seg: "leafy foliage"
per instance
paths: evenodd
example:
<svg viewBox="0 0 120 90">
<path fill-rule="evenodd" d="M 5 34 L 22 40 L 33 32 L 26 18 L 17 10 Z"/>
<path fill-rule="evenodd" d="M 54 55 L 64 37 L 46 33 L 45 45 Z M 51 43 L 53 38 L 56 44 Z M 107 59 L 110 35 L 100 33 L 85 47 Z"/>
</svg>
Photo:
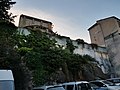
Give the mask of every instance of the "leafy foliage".
<svg viewBox="0 0 120 90">
<path fill-rule="evenodd" d="M 70 39 L 68 40 L 67 41 L 66 47 L 67 45 L 66 49 L 68 49 L 70 53 L 74 53 L 72 52 L 74 51 L 76 47 L 75 47 Z"/>
<path fill-rule="evenodd" d="M 13 21 L 13 20 L 15 16 L 12 16 L 12 13 L 9 13 L 8 10 L 10 10 L 11 6 L 17 2 L 12 2 L 12 0 L 0 0 L 0 21 L 6 21 L 10 22 Z"/>
<path fill-rule="evenodd" d="M 86 65 L 89 66 L 90 64 L 88 63 L 92 61 L 92 57 L 91 59 L 90 56 L 87 56 L 87 57 L 76 54 L 73 54 L 75 47 L 70 40 L 69 42 L 68 40 L 67 47 L 64 49 L 60 48 L 62 47 L 57 47 L 60 45 L 56 45 L 56 41 L 54 40 L 50 40 L 50 39 L 46 34 L 39 31 L 33 32 L 35 31 L 30 31 L 30 34 L 28 35 L 16 35 L 16 40 L 14 41 L 18 41 L 16 43 L 18 52 L 23 58 L 23 62 L 25 62 L 27 66 L 33 73 L 33 77 L 34 85 L 40 85 L 45 83 L 49 81 L 53 72 L 54 74 L 59 68 L 63 68 L 63 72 L 66 73 L 66 71 L 65 70 L 67 70 L 72 73 L 73 76 L 76 76 L 76 73 L 85 69 Z M 65 66 L 63 65 L 67 65 L 67 68 L 65 69 Z"/>
<path fill-rule="evenodd" d="M 16 32 L 16 28 L 17 29 L 14 25 L 15 24 L 10 23 L 0 22 L 0 33 L 1 31 L 0 36 L 0 55 L 1 59 L 0 57 L 1 60 L 0 61 L 4 61 L 3 60 L 8 58 L 9 56 L 10 58 L 13 51 L 14 53 L 13 49 L 15 44 L 14 43 L 13 36 Z"/>
</svg>

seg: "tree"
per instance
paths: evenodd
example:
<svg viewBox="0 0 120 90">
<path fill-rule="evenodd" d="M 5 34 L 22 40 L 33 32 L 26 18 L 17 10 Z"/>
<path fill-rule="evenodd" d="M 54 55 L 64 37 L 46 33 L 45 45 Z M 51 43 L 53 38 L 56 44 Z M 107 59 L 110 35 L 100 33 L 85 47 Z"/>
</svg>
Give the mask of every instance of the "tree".
<svg viewBox="0 0 120 90">
<path fill-rule="evenodd" d="M 14 19 L 13 21 L 14 17 L 16 17 L 16 16 L 12 16 L 12 13 L 9 13 L 8 10 L 10 10 L 11 6 L 17 2 L 12 2 L 12 0 L 0 0 L 0 22 L 1 20 L 4 21 L 8 21 L 9 22 L 14 21 Z"/>
<path fill-rule="evenodd" d="M 29 69 L 30 70 L 33 72 L 33 79 L 34 85 L 44 84 L 46 82 L 48 78 L 46 78 L 50 73 L 54 72 L 56 68 L 53 67 L 57 67 L 55 66 L 60 64 L 56 64 L 57 57 L 58 57 L 56 53 L 54 52 L 57 52 L 55 48 L 56 48 L 55 43 L 55 41 L 53 40 L 51 40 L 43 33 L 39 31 L 33 32 L 35 31 L 29 31 L 32 32 L 28 35 L 16 35 L 16 40 L 14 41 L 17 41 L 16 44 L 18 48 L 17 47 L 18 52 L 21 56 L 22 58 L 22 62 L 26 64 L 26 65 Z M 52 56 L 50 55 L 53 54 Z"/>
<path fill-rule="evenodd" d="M 7 59 L 8 61 L 7 57 L 8 59 L 8 55 L 9 57 L 12 52 L 15 45 L 14 41 L 13 36 L 16 32 L 17 30 L 16 31 L 17 27 L 13 24 L 11 23 L 1 22 L 0 23 L 0 63 L 2 61 L 6 62 Z M 1 64 L 0 67 L 1 69 Z"/>
</svg>

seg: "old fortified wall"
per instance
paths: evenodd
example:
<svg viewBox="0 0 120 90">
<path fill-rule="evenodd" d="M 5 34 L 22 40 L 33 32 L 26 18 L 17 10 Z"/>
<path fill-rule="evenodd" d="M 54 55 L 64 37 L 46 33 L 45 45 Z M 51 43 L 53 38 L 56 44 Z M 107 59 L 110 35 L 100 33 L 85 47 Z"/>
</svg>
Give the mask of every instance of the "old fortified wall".
<svg viewBox="0 0 120 90">
<path fill-rule="evenodd" d="M 107 50 L 105 47 L 98 46 L 95 44 L 89 44 L 80 39 L 75 40 L 71 40 L 71 39 L 65 36 L 61 36 L 56 34 L 55 36 L 55 34 L 52 30 L 52 23 L 48 21 L 46 21 L 32 17 L 24 15 L 21 15 L 20 18 L 19 25 L 19 29 L 20 31 L 26 33 L 24 34 L 29 34 L 28 30 L 27 29 L 35 30 L 39 30 L 43 32 L 48 32 L 46 33 L 50 34 L 50 38 L 53 39 L 55 39 L 59 45 L 63 46 L 63 48 L 65 48 L 67 43 L 67 40 L 70 40 L 74 46 L 76 46 L 75 50 L 74 51 L 75 54 L 85 55 L 89 55 L 97 60 L 98 64 L 97 62 L 98 67 L 100 67 L 102 69 L 103 73 L 108 74 L 108 73 L 110 74 L 111 65 L 109 61 Z"/>
</svg>

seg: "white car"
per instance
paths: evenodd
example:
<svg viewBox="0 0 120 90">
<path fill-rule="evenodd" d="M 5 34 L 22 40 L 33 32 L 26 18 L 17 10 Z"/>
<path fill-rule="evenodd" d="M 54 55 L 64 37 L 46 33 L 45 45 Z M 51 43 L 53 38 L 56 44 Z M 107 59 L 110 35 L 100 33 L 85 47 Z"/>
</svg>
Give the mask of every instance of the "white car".
<svg viewBox="0 0 120 90">
<path fill-rule="evenodd" d="M 93 90 L 89 84 L 89 82 L 85 81 L 78 81 L 74 82 L 70 82 L 64 83 L 62 84 L 65 89 L 66 90 Z"/>
<path fill-rule="evenodd" d="M 33 90 L 65 90 L 62 85 L 50 85 L 48 86 L 44 86 L 38 87 L 34 87 Z"/>
<path fill-rule="evenodd" d="M 102 90 L 120 90 L 120 86 L 116 85 L 115 85 L 111 82 L 104 80 L 97 80 L 93 81 L 90 81 L 90 84 L 93 84 L 97 86 Z M 96 90 L 97 90 L 97 89 L 96 88 Z"/>
</svg>

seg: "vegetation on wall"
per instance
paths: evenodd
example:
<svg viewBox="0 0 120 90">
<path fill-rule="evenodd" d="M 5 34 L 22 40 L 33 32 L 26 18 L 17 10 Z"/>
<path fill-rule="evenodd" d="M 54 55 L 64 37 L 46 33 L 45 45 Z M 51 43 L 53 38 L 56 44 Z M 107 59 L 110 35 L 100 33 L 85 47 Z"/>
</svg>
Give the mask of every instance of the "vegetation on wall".
<svg viewBox="0 0 120 90">
<path fill-rule="evenodd" d="M 32 32 L 31 30 L 31 34 L 30 34 L 26 36 L 21 37 L 21 35 L 16 35 L 20 37 L 17 45 L 18 47 L 18 51 L 21 56 L 23 56 L 23 60 L 26 64 L 29 69 L 33 72 L 33 79 L 35 87 L 37 85 L 48 83 L 52 81 L 55 82 L 60 82 L 58 83 L 62 82 L 60 81 L 53 77 L 51 75 L 57 71 L 59 71 L 60 68 L 62 68 L 62 71 L 65 75 L 65 80 L 61 81 L 66 81 L 77 80 L 79 76 L 78 73 L 79 71 L 84 72 L 88 66 L 91 67 L 91 71 L 92 71 L 92 67 L 91 62 L 95 62 L 95 59 L 94 59 L 87 55 L 82 56 L 77 54 L 74 54 L 73 52 L 75 48 L 75 47 L 70 40 L 67 43 L 67 47 L 64 49 L 63 49 L 60 47 L 55 47 L 60 45 L 56 45 L 56 41 L 52 40 L 49 39 L 45 34 L 40 32 L 41 31 Z M 86 78 L 83 76 L 82 75 L 82 73 L 81 74 L 81 76 L 83 77 Z M 72 78 L 67 78 L 70 77 Z M 79 79 L 81 79 L 80 77 Z"/>
<path fill-rule="evenodd" d="M 96 44 L 90 44 L 92 48 L 93 49 L 97 49 L 98 47 L 98 45 Z"/>
<path fill-rule="evenodd" d="M 70 37 L 64 36 L 58 35 L 60 34 L 55 33 L 55 36 L 59 38 L 59 39 L 63 39 L 70 40 Z"/>
<path fill-rule="evenodd" d="M 72 40 L 68 39 L 70 40 L 65 41 L 67 42 L 66 47 L 67 51 L 68 49 L 70 53 L 73 53 L 75 49 L 76 47 L 77 49 L 77 47 L 73 45 Z"/>
<path fill-rule="evenodd" d="M 81 43 L 83 49 L 85 46 L 83 45 L 87 43 L 86 42 L 85 43 L 83 39 L 76 39 L 77 44 L 80 45 Z"/>
<path fill-rule="evenodd" d="M 84 40 L 82 39 L 76 39 L 76 43 L 77 41 L 78 45 L 81 44 L 85 44 Z"/>
</svg>

